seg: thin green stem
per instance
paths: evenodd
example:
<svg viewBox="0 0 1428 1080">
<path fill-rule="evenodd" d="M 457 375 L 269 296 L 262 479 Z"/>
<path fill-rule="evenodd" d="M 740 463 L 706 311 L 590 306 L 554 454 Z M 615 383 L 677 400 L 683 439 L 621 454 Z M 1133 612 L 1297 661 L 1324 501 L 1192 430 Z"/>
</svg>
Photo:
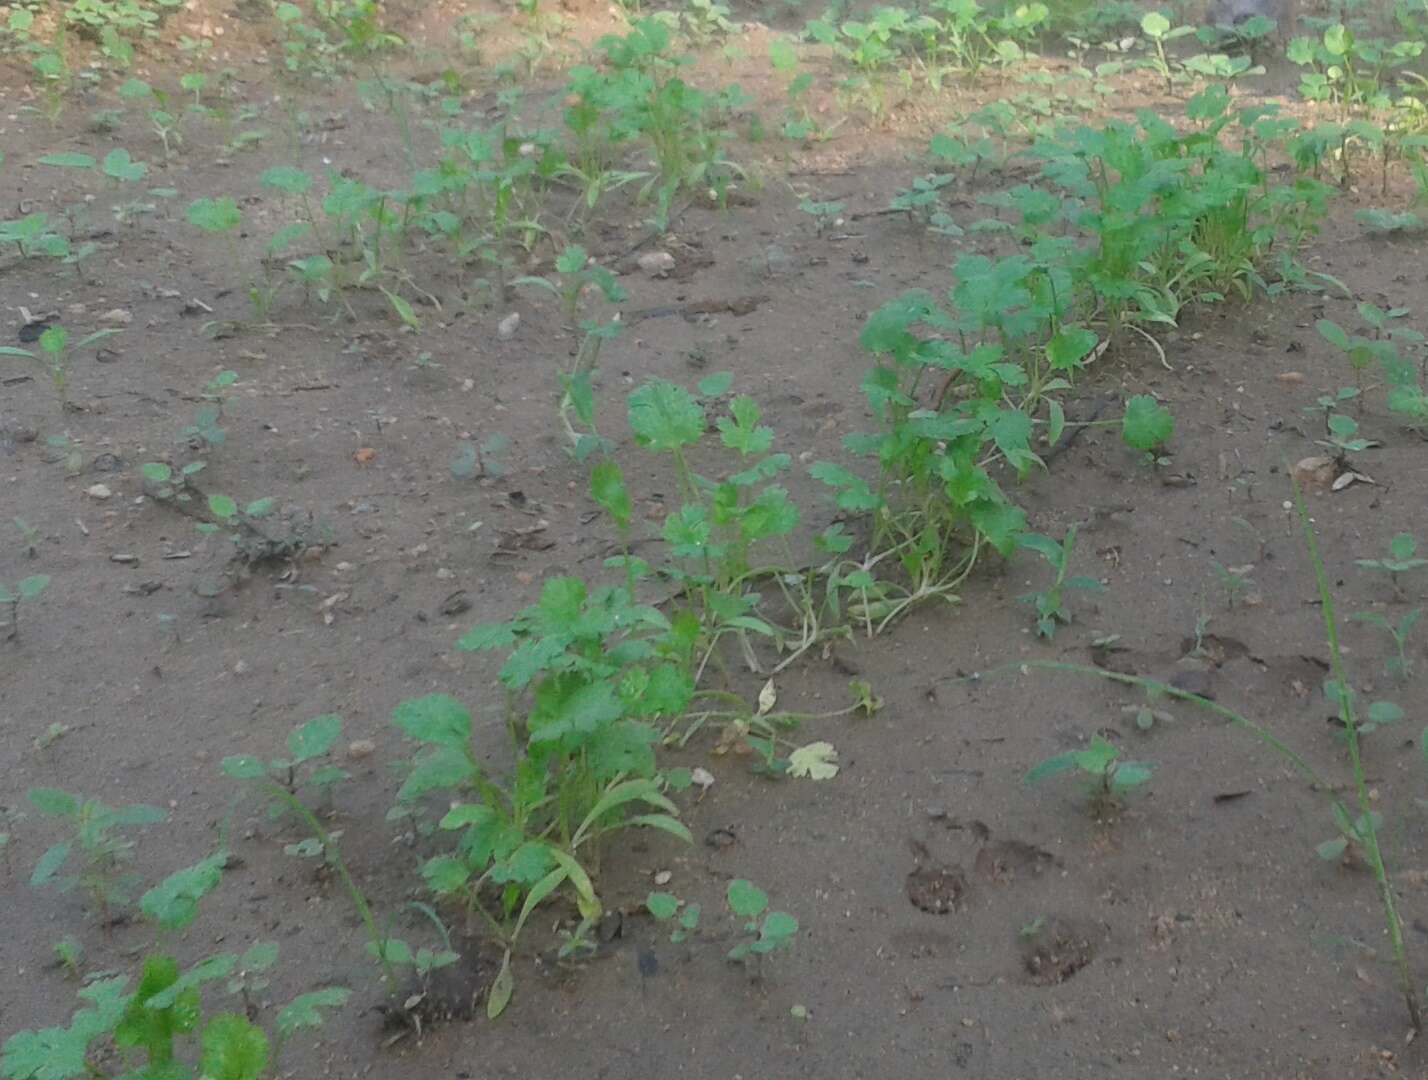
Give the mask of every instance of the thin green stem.
<svg viewBox="0 0 1428 1080">
<path fill-rule="evenodd" d="M 1333 595 L 1305 501 L 1296 482 L 1294 489 L 1294 500 L 1313 568 L 1330 655 L 1331 671 L 1337 683 L 1339 703 L 1353 775 L 1359 814 L 1356 832 L 1375 879 L 1383 908 L 1400 988 L 1414 1033 L 1422 1032 L 1422 1014 L 1418 991 L 1408 966 L 1401 922 L 1380 846 L 1360 750 L 1358 726 L 1341 650 Z"/>
</svg>

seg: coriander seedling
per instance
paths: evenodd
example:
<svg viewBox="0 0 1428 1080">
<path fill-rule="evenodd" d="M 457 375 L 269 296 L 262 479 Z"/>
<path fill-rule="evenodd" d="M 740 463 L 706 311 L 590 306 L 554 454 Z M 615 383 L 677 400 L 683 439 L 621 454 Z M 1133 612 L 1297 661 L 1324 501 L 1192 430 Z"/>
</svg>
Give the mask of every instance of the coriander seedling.
<svg viewBox="0 0 1428 1080">
<path fill-rule="evenodd" d="M 1216 560 L 1211 561 L 1221 588 L 1225 591 L 1227 606 L 1232 609 L 1253 584 L 1249 577 L 1255 566 L 1251 564 L 1228 568 Z"/>
<path fill-rule="evenodd" d="M 14 517 L 13 523 L 22 536 L 22 548 L 26 557 L 32 559 L 37 556 L 37 545 L 39 537 L 39 531 L 22 518 Z"/>
<path fill-rule="evenodd" d="M 1150 395 L 1137 395 L 1127 401 L 1122 424 L 1122 439 L 1127 446 L 1143 453 L 1147 460 L 1158 465 L 1167 464 L 1167 459 L 1163 454 L 1164 447 L 1174 433 L 1175 425 L 1172 414 Z"/>
<path fill-rule="evenodd" d="M 726 901 L 732 913 L 738 918 L 745 920 L 743 928 L 748 937 L 733 947 L 727 955 L 729 960 L 745 964 L 752 976 L 757 977 L 759 964 L 762 957 L 778 949 L 793 946 L 799 923 L 793 915 L 780 911 L 768 911 L 769 899 L 765 892 L 744 879 L 736 879 L 727 884 Z"/>
<path fill-rule="evenodd" d="M 1064 597 L 1065 590 L 1100 591 L 1104 588 L 1096 579 L 1086 576 L 1067 576 L 1077 534 L 1077 527 L 1073 525 L 1067 532 L 1065 538 L 1059 543 L 1043 535 L 1034 533 L 1021 536 L 1017 541 L 1020 546 L 1040 553 L 1055 572 L 1055 580 L 1046 590 L 1026 594 L 1019 598 L 1023 602 L 1031 603 L 1036 607 L 1038 635 L 1049 639 L 1053 637 L 1058 623 L 1069 624 L 1073 619 L 1065 606 Z"/>
<path fill-rule="evenodd" d="M 1392 677 L 1404 682 L 1411 676 L 1413 665 L 1406 652 L 1406 640 L 1422 614 L 1422 608 L 1415 608 L 1400 618 L 1396 624 L 1380 613 L 1374 612 L 1365 612 L 1352 615 L 1351 619 L 1379 628 L 1390 636 L 1396 649 L 1396 655 L 1388 660 L 1385 666 L 1388 674 Z"/>
<path fill-rule="evenodd" d="M 6 626 L 5 640 L 19 640 L 19 612 L 21 603 L 36 599 L 49 585 L 51 578 L 47 575 L 33 575 L 22 579 L 12 587 L 0 583 L 0 605 L 9 604 L 9 620 Z"/>
<path fill-rule="evenodd" d="M 1025 783 L 1035 783 L 1054 775 L 1069 771 L 1078 771 L 1090 778 L 1089 798 L 1093 813 L 1117 806 L 1122 796 L 1150 781 L 1152 770 L 1150 764 L 1120 760 L 1120 750 L 1100 735 L 1095 735 L 1086 749 L 1058 754 L 1044 760 L 1029 771 L 1024 778 Z"/>
<path fill-rule="evenodd" d="M 62 819 L 71 827 L 72 837 L 53 846 L 44 853 L 32 872 L 30 884 L 35 887 L 51 884 L 66 892 L 78 885 L 94 902 L 106 931 L 111 924 L 115 908 L 127 903 L 134 878 L 121 872 L 131 859 L 135 842 L 120 831 L 163 822 L 167 816 L 162 809 L 144 805 L 113 808 L 96 799 L 85 799 L 55 788 L 36 788 L 27 793 L 29 801 L 41 814 Z M 59 876 L 61 870 L 72 863 L 77 870 L 73 876 Z"/>
<path fill-rule="evenodd" d="M 1399 533 L 1392 538 L 1389 544 L 1388 557 L 1380 559 L 1360 559 L 1355 562 L 1359 568 L 1388 574 L 1396 596 L 1400 599 L 1406 598 L 1400 579 L 1402 575 L 1428 566 L 1428 560 L 1417 555 L 1418 544 L 1415 537 L 1408 533 Z"/>
<path fill-rule="evenodd" d="M 118 329 L 103 329 L 87 335 L 71 347 L 69 343 L 69 331 L 64 327 L 56 325 L 48 328 L 39 336 L 39 352 L 11 346 L 0 346 L 0 356 L 23 357 L 38 361 L 45 367 L 55 391 L 62 411 L 68 407 L 67 389 L 71 362 L 75 353 L 88 346 L 120 332 Z"/>
</svg>

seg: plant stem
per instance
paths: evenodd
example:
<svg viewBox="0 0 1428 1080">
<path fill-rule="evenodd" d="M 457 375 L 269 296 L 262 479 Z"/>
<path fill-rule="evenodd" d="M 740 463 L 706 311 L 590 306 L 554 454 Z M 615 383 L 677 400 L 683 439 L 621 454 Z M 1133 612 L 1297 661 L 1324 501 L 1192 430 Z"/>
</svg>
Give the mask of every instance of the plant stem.
<svg viewBox="0 0 1428 1080">
<path fill-rule="evenodd" d="M 1296 481 L 1294 488 L 1294 500 L 1313 568 L 1331 660 L 1331 670 L 1339 691 L 1340 717 L 1344 727 L 1362 825 L 1358 829 L 1362 848 L 1374 875 L 1385 917 L 1400 988 L 1408 1012 L 1412 1030 L 1416 1033 L 1422 1032 L 1422 1014 L 1418 991 L 1408 966 L 1401 922 L 1380 846 L 1360 750 L 1357 724 L 1352 698 L 1343 663 L 1333 597 L 1306 504 Z"/>
<path fill-rule="evenodd" d="M 283 803 L 303 820 L 322 845 L 324 855 L 336 869 L 357 910 L 376 952 L 389 993 L 394 993 L 397 986 L 392 966 L 386 955 L 385 938 L 378 929 L 373 914 L 365 896 L 352 878 L 338 847 L 312 811 L 290 792 L 278 784 L 269 782 L 266 786 L 271 796 Z"/>
</svg>

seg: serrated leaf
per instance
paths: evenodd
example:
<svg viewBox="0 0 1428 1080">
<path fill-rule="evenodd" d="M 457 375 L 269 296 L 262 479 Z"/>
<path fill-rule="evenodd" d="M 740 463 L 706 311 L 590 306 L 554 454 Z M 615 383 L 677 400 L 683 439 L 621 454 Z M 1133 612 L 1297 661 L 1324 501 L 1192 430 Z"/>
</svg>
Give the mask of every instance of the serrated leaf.
<svg viewBox="0 0 1428 1080">
<path fill-rule="evenodd" d="M 228 859 L 228 853 L 220 850 L 191 866 L 175 872 L 144 893 L 140 900 L 140 908 L 144 915 L 166 930 L 179 930 L 189 925 L 197 915 L 199 902 L 220 883 L 223 869 Z"/>
<path fill-rule="evenodd" d="M 204 1028 L 201 1038 L 200 1068 L 203 1080 L 258 1080 L 268 1067 L 269 1045 L 266 1034 L 245 1017 L 230 1013 L 220 1013 L 212 1018 Z"/>
<path fill-rule="evenodd" d="M 275 1023 L 280 1038 L 286 1041 L 299 1029 L 320 1027 L 326 1019 L 321 1010 L 340 1007 L 349 1001 L 351 990 L 340 987 L 332 987 L 301 994 L 278 1013 Z"/>
<path fill-rule="evenodd" d="M 227 196 L 219 198 L 200 198 L 191 203 L 186 211 L 186 217 L 190 224 L 209 232 L 223 232 L 236 229 L 241 222 L 242 216 L 235 200 Z"/>
<path fill-rule="evenodd" d="M 656 451 L 672 451 L 698 442 L 705 429 L 705 414 L 693 396 L 685 388 L 657 379 L 637 389 L 628 398 L 628 418 L 631 429 L 640 445 Z"/>
<path fill-rule="evenodd" d="M 1164 445 L 1174 433 L 1174 421 L 1169 411 L 1162 406 L 1151 395 L 1136 395 L 1127 402 L 1122 428 L 1122 436 L 1125 443 L 1133 449 L 1150 452 Z"/>
<path fill-rule="evenodd" d="M 409 737 L 421 742 L 456 749 L 465 749 L 471 738 L 472 718 L 465 706 L 455 698 L 445 694 L 434 694 L 401 702 L 393 712 L 393 720 Z"/>
</svg>

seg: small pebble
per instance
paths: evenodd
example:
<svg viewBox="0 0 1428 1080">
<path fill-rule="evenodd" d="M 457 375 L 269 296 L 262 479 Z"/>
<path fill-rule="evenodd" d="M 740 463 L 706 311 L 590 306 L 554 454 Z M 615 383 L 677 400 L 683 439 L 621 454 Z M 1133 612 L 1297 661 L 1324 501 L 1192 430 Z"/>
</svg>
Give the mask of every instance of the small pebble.
<svg viewBox="0 0 1428 1080">
<path fill-rule="evenodd" d="M 87 490 L 87 495 L 92 498 L 98 500 L 107 500 L 113 495 L 112 490 L 105 484 L 100 483 L 90 486 Z"/>
<path fill-rule="evenodd" d="M 520 323 L 520 315 L 516 312 L 512 312 L 500 320 L 497 329 L 498 339 L 504 341 L 510 340 L 516 333 Z"/>
<path fill-rule="evenodd" d="M 347 748 L 347 757 L 352 760 L 359 760 L 369 757 L 375 752 L 376 746 L 374 740 L 360 739 L 350 742 Z"/>
<path fill-rule="evenodd" d="M 675 261 L 672 255 L 663 251 L 644 253 L 637 259 L 637 264 L 642 271 L 652 276 L 661 277 L 667 275 L 675 269 Z"/>
</svg>

